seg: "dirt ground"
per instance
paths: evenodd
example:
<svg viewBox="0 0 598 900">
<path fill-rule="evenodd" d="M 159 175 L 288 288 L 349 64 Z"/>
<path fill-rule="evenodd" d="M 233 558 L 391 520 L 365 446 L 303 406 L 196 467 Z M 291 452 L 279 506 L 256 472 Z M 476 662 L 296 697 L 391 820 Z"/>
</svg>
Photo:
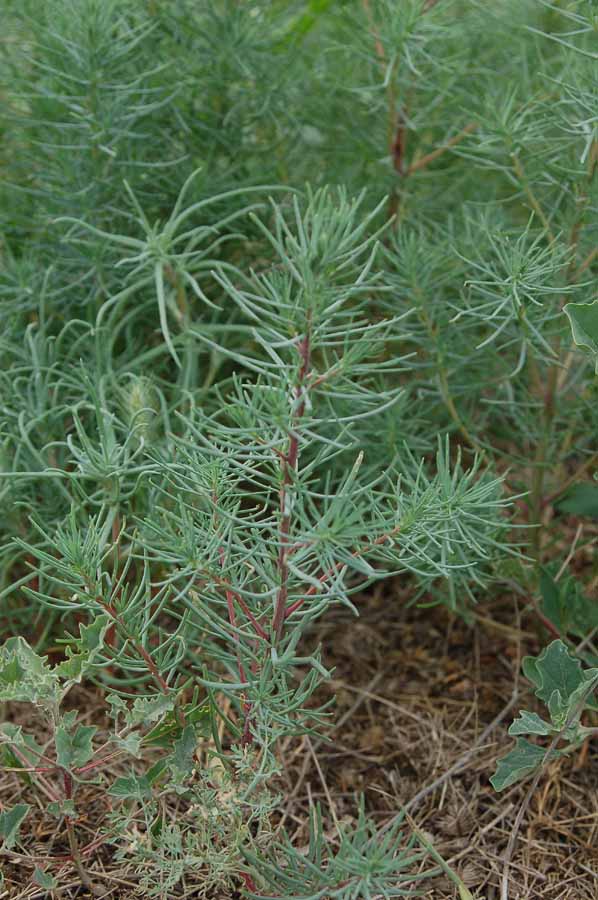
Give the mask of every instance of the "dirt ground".
<svg viewBox="0 0 598 900">
<path fill-rule="evenodd" d="M 518 786 L 497 795 L 488 783 L 497 759 L 513 745 L 507 729 L 519 707 L 537 708 L 524 680 L 517 678 L 520 656 L 541 650 L 532 618 L 515 629 L 512 602 L 497 603 L 493 609 L 481 608 L 472 627 L 440 608 L 409 610 L 397 602 L 395 615 L 388 616 L 388 585 L 362 604 L 358 623 L 343 613 L 333 614 L 320 626 L 328 664 L 334 659 L 339 721 L 332 747 L 318 747 L 319 770 L 309 752 L 297 754 L 297 769 L 291 779 L 295 793 L 333 801 L 338 818 L 353 813 L 355 791 L 366 791 L 370 814 L 384 822 L 406 805 L 412 818 L 477 899 L 498 900 L 509 839 L 530 785 Z M 595 741 L 573 757 L 559 760 L 547 769 L 525 812 L 513 849 L 509 869 L 509 900 L 596 900 L 598 894 L 598 748 Z M 434 900 L 458 897 L 458 889 L 444 876 L 424 896 Z M 306 802 L 296 798 L 293 811 L 298 822 L 307 814 Z"/>
</svg>

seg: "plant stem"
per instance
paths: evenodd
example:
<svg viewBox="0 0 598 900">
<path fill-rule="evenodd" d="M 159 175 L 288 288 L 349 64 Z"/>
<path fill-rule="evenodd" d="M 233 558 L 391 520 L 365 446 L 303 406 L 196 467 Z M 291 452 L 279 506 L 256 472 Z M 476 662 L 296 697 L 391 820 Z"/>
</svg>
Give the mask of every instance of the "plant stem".
<svg viewBox="0 0 598 900">
<path fill-rule="evenodd" d="M 237 665 L 239 677 L 241 682 L 247 682 L 248 680 L 244 666 L 241 659 L 240 648 L 240 639 L 236 631 L 237 626 L 234 602 L 235 598 L 233 591 L 228 588 L 225 592 L 229 621 L 235 632 L 233 637 L 236 647 Z M 251 731 L 251 710 L 252 706 L 243 695 L 242 706 L 244 717 L 244 725 L 241 743 L 244 745 L 252 743 L 253 739 Z M 221 566 L 224 567 L 224 550 L 221 546 L 219 549 L 219 555 Z"/>
<path fill-rule="evenodd" d="M 170 687 L 160 672 L 159 668 L 149 651 L 144 647 L 142 643 L 134 638 L 131 634 L 125 622 L 111 602 L 107 601 L 100 597 L 95 598 L 105 612 L 111 617 L 113 621 L 124 633 L 127 637 L 128 641 L 135 651 L 145 663 L 147 668 L 157 685 L 159 689 L 164 696 L 170 696 L 172 692 Z M 175 713 L 178 721 L 182 728 L 185 724 L 185 714 L 177 696 L 175 699 Z M 93 593 L 88 585 L 88 593 Z"/>
<path fill-rule="evenodd" d="M 435 150 L 430 152 L 412 163 L 406 171 L 405 175 L 411 175 L 427 166 L 453 147 L 457 145 L 477 128 L 477 122 L 471 122 L 459 132 Z"/>
<path fill-rule="evenodd" d="M 97 601 L 106 614 L 108 614 L 115 624 L 124 631 L 131 645 L 146 664 L 148 670 L 156 682 L 161 692 L 167 696 L 171 693 L 170 687 L 161 674 L 157 665 L 150 654 L 142 644 L 131 636 L 126 624 L 112 603 L 103 599 L 102 597 L 96 597 Z M 87 590 L 91 595 L 90 585 Z"/>
<path fill-rule="evenodd" d="M 591 265 L 598 256 L 598 246 L 590 252 L 582 262 L 578 268 L 575 273 L 575 277 L 576 281 Z"/>
<path fill-rule="evenodd" d="M 91 893 L 97 896 L 103 892 L 92 880 L 83 865 L 78 842 L 71 817 L 67 814 L 65 821 L 68 839 L 72 860 L 83 885 Z M 66 800 L 73 800 L 73 781 L 71 773 L 67 770 L 63 768 L 63 779 L 65 795 Z"/>
<path fill-rule="evenodd" d="M 542 433 L 537 445 L 533 462 L 532 483 L 530 495 L 529 515 L 531 523 L 537 526 L 533 531 L 532 538 L 532 546 L 536 561 L 540 562 L 541 538 L 542 538 L 540 524 L 543 505 L 542 503 L 546 465 L 546 452 L 548 448 L 548 439 L 554 415 L 554 405 L 552 401 L 552 392 L 549 379 L 549 387 L 546 392 L 542 392 L 542 382 L 536 359 L 530 353 L 529 360 L 529 367 L 531 380 L 537 391 L 544 394 L 542 414 Z M 551 372 L 556 372 L 556 365 Z"/>
<path fill-rule="evenodd" d="M 25 764 L 21 771 L 27 771 L 32 773 L 35 780 L 44 794 L 49 798 L 50 802 L 59 802 L 59 796 L 54 789 L 41 775 L 39 767 L 28 767 L 29 761 L 19 748 L 12 744 L 10 746 L 11 751 L 15 757 Z"/>
<path fill-rule="evenodd" d="M 407 132 L 404 111 L 398 109 L 396 85 L 396 60 L 392 62 L 391 71 L 387 73 L 388 64 L 385 50 L 375 23 L 369 0 L 361 0 L 367 18 L 383 77 L 387 84 L 386 92 L 387 96 L 388 122 L 388 149 L 395 172 L 400 175 L 404 174 L 404 164 Z M 399 201 L 396 185 L 392 190 L 389 198 L 388 219 L 392 220 L 398 211 Z"/>
<path fill-rule="evenodd" d="M 313 585 L 306 591 L 305 596 L 294 602 L 291 606 L 287 607 L 285 614 L 285 619 L 302 607 L 307 599 L 315 594 L 321 584 L 322 587 L 327 580 L 346 564 L 338 562 L 319 577 L 319 586 Z M 401 525 L 399 524 L 391 531 L 382 535 L 375 539 L 367 545 L 363 545 L 352 552 L 351 556 L 355 558 L 366 555 L 371 550 L 396 536 L 401 531 Z"/>
<path fill-rule="evenodd" d="M 425 300 L 421 289 L 417 286 L 416 293 L 420 302 L 417 309 L 420 319 L 423 323 L 430 338 L 436 346 L 436 364 L 441 396 L 448 413 L 460 432 L 474 452 L 482 454 L 483 450 L 475 438 L 471 433 L 460 416 L 451 393 L 447 374 L 441 352 L 437 345 L 437 330 L 425 307 Z"/>
<path fill-rule="evenodd" d="M 306 410 L 306 383 L 311 360 L 311 313 L 308 312 L 306 332 L 297 345 L 301 362 L 293 395 L 293 409 L 291 419 L 291 426 L 287 453 L 281 457 L 280 520 L 278 565 L 279 581 L 279 588 L 275 606 L 272 629 L 274 640 L 280 640 L 285 623 L 288 592 L 288 564 L 289 540 L 292 511 L 292 498 L 289 491 L 297 472 L 299 449 L 299 437 L 297 429 Z"/>
<path fill-rule="evenodd" d="M 441 392 L 444 403 L 450 415 L 462 436 L 463 436 L 473 451 L 477 453 L 484 452 L 459 415 L 449 388 L 447 375 L 442 363 L 439 362 L 438 370 L 438 374 L 441 387 Z"/>
<path fill-rule="evenodd" d="M 550 225 L 550 223 L 542 208 L 529 183 L 523 166 L 517 154 L 513 153 L 511 156 L 515 173 L 521 184 L 532 208 L 544 226 L 549 241 L 552 246 L 556 243 L 556 239 Z"/>
</svg>

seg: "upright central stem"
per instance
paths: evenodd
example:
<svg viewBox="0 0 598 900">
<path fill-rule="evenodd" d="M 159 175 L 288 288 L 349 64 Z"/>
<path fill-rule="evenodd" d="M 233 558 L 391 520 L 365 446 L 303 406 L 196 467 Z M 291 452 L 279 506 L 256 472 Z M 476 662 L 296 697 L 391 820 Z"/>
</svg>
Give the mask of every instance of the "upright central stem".
<svg viewBox="0 0 598 900">
<path fill-rule="evenodd" d="M 288 562 L 289 540 L 292 510 L 292 497 L 290 491 L 297 471 L 299 451 L 299 439 L 298 428 L 306 410 L 306 380 L 309 372 L 311 356 L 311 314 L 308 313 L 306 333 L 299 341 L 298 347 L 301 363 L 293 393 L 293 407 L 287 452 L 281 458 L 280 517 L 278 566 L 279 580 L 279 588 L 276 600 L 273 622 L 273 636 L 276 641 L 281 638 L 284 626 L 288 589 Z"/>
<path fill-rule="evenodd" d="M 66 815 L 65 820 L 67 835 L 73 863 L 84 887 L 88 889 L 95 896 L 102 892 L 94 883 L 84 867 L 82 860 L 79 846 L 72 819 L 70 815 Z M 64 796 L 67 801 L 72 801 L 73 797 L 73 780 L 71 772 L 66 769 L 63 769 Z"/>
</svg>

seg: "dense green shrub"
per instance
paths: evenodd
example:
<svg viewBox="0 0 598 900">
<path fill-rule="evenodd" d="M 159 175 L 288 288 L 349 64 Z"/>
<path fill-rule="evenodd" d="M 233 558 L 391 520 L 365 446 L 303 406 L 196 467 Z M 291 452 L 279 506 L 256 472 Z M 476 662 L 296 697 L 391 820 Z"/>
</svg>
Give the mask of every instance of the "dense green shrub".
<svg viewBox="0 0 598 900">
<path fill-rule="evenodd" d="M 329 854 L 316 810 L 307 857 L 274 832 L 281 738 L 323 728 L 331 712 L 309 702 L 327 672 L 326 661 L 304 638 L 311 622 L 391 572 L 409 578 L 413 600 L 445 604 L 465 617 L 492 583 L 515 576 L 534 592 L 552 540 L 542 512 L 595 464 L 596 389 L 591 360 L 575 350 L 563 306 L 589 303 L 595 296 L 597 225 L 596 8 L 591 2 L 419 0 L 330 3 L 53 0 L 45 4 L 6 2 L 6 41 L 2 61 L 1 254 L 2 550 L 0 554 L 0 701 L 31 701 L 53 732 L 49 751 L 8 721 L 0 727 L 0 739 L 16 765 L 50 768 L 56 777 L 54 811 L 66 828 L 78 874 L 89 887 L 74 825 L 78 786 L 90 773 L 103 779 L 115 808 L 105 835 L 116 853 L 136 864 L 147 895 L 167 896 L 187 872 L 202 872 L 206 891 L 243 885 L 256 896 L 398 896 L 412 888 L 428 848 L 398 828 L 378 835 L 362 808 L 356 828 Z M 61 704 L 71 686 L 84 680 L 99 685 L 114 728 L 108 743 Z M 544 613 L 564 640 L 580 632 L 562 618 L 544 569 Z M 10 848 L 28 808 L 22 804 L 0 815 L 0 833 Z M 130 773 L 110 782 L 101 764 L 114 753 L 131 758 Z M 548 756 L 536 746 L 535 762 L 496 776 L 500 787 L 535 768 Z M 596 685 L 558 644 L 578 680 L 565 697 Z M 182 820 L 167 820 L 163 808 L 175 796 L 187 810 Z M 560 706 L 544 735 L 573 727 Z M 587 600 L 580 630 L 594 625 Z M 146 750 L 161 750 L 144 772 Z M 50 869 L 35 876 L 50 885 Z"/>
</svg>

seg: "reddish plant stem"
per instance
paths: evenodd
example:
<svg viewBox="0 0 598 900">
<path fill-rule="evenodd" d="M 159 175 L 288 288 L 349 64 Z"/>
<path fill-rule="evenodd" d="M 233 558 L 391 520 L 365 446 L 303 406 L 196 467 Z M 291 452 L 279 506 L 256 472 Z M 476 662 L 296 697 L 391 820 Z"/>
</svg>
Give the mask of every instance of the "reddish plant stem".
<svg viewBox="0 0 598 900">
<path fill-rule="evenodd" d="M 227 589 L 225 592 L 228 614 L 229 621 L 232 627 L 236 630 L 237 626 L 234 602 L 234 596 L 232 590 Z M 237 647 L 237 661 L 240 680 L 244 682 L 247 680 L 243 664 L 240 657 L 239 646 L 240 641 L 239 636 L 235 631 L 233 638 Z M 224 567 L 224 550 L 221 546 L 219 549 L 219 556 L 221 567 Z"/>
<path fill-rule="evenodd" d="M 404 174 L 405 170 L 404 164 L 406 149 L 406 141 L 407 135 L 405 118 L 403 112 L 399 110 L 398 117 L 398 121 L 394 139 L 392 143 L 392 156 L 393 166 L 396 172 L 400 175 Z"/>
<path fill-rule="evenodd" d="M 67 770 L 63 769 L 63 780 L 65 796 L 66 800 L 72 800 L 73 796 L 73 781 L 71 773 Z"/>
<path fill-rule="evenodd" d="M 311 316 L 309 312 L 306 333 L 299 341 L 298 350 L 301 362 L 293 395 L 295 408 L 292 417 L 287 455 L 281 458 L 281 471 L 279 549 L 278 560 L 279 588 L 275 604 L 272 628 L 274 641 L 280 640 L 284 627 L 288 594 L 288 564 L 289 544 L 292 510 L 290 490 L 297 472 L 299 449 L 299 435 L 297 430 L 306 410 L 306 383 L 311 361 Z"/>
<path fill-rule="evenodd" d="M 168 684 L 161 674 L 153 658 L 143 645 L 129 637 L 129 641 L 134 650 L 144 661 L 150 673 L 156 682 L 161 692 L 166 695 L 170 694 L 170 688 Z M 97 601 L 106 614 L 110 616 L 114 624 L 118 626 L 128 635 L 128 630 L 122 618 L 113 604 L 105 600 L 101 597 L 96 597 Z"/>
<path fill-rule="evenodd" d="M 362 4 L 370 25 L 371 32 L 374 39 L 376 52 L 382 64 L 385 62 L 385 54 L 383 45 L 379 35 L 374 26 L 374 19 L 370 5 L 369 0 L 362 0 Z"/>
<path fill-rule="evenodd" d="M 88 856 L 100 847 L 107 843 L 110 838 L 110 835 L 103 835 L 96 838 L 88 844 L 81 848 L 80 851 L 81 856 Z"/>
<path fill-rule="evenodd" d="M 590 252 L 581 264 L 574 275 L 577 280 L 591 265 L 598 256 L 598 246 Z"/>
<path fill-rule="evenodd" d="M 394 170 L 399 175 L 404 174 L 404 165 L 407 135 L 404 111 L 397 108 L 397 102 L 395 78 L 395 64 L 393 64 L 391 73 L 387 73 L 388 63 L 386 53 L 368 0 L 361 0 L 367 18 L 383 78 L 388 81 L 387 92 L 388 118 L 388 147 Z M 399 203 L 398 193 L 395 186 L 389 197 L 388 219 L 393 219 L 398 211 Z"/>
<path fill-rule="evenodd" d="M 129 642 L 137 654 L 142 658 L 163 695 L 169 695 L 171 691 L 168 684 L 161 674 L 151 654 L 141 643 L 130 637 L 128 628 L 120 615 L 114 603 L 106 600 L 100 596 L 96 600 L 113 621 L 107 632 L 106 637 L 107 645 L 114 648 L 116 644 L 116 630 L 119 626 L 128 637 Z M 120 517 L 117 512 L 112 525 L 112 537 L 116 547 L 116 552 L 119 557 L 119 540 L 122 528 Z M 180 724 L 184 726 L 184 714 L 181 709 L 176 709 Z M 87 587 L 89 595 L 93 594 L 92 586 L 89 583 Z"/>
<path fill-rule="evenodd" d="M 369 29 L 374 42 L 375 50 L 384 79 L 387 80 L 388 118 L 388 139 L 389 151 L 394 171 L 401 177 L 406 177 L 423 168 L 454 146 L 476 128 L 476 123 L 471 123 L 440 147 L 408 166 L 406 162 L 407 130 L 406 124 L 407 106 L 405 102 L 398 108 L 397 88 L 395 81 L 396 62 L 390 73 L 386 72 L 389 64 L 383 43 L 370 5 L 369 0 L 362 0 L 362 5 L 368 20 Z M 388 219 L 392 219 L 397 215 L 399 208 L 399 194 L 396 184 L 389 197 Z M 439 0 L 425 0 L 421 11 L 424 16 L 436 6 Z"/>
<path fill-rule="evenodd" d="M 207 583 L 213 583 L 224 589 L 225 594 L 230 593 L 232 597 L 247 617 L 255 631 L 257 636 L 266 641 L 270 640 L 269 636 L 261 624 L 256 618 L 249 608 L 247 604 L 239 594 L 235 591 L 230 583 L 225 579 L 211 573 L 205 575 L 203 580 L 195 583 L 195 587 L 200 589 Z"/>
<path fill-rule="evenodd" d="M 132 642 L 136 651 L 141 657 L 147 665 L 148 669 L 154 678 L 163 694 L 170 694 L 170 689 L 168 684 L 160 673 L 154 660 L 149 652 L 140 644 L 136 642 Z"/>
<path fill-rule="evenodd" d="M 251 712 L 252 706 L 243 693 L 242 698 L 242 707 L 244 719 L 244 724 L 241 742 L 242 746 L 250 744 L 254 741 L 251 731 Z M 237 664 L 239 677 L 242 682 L 247 682 L 248 680 L 244 666 L 241 659 L 240 650 L 240 640 L 238 634 L 234 633 L 234 638 L 236 645 Z M 236 629 L 236 618 L 234 606 L 234 599 L 232 591 L 226 591 L 226 598 L 230 624 Z"/>
<path fill-rule="evenodd" d="M 405 166 L 407 135 L 406 122 L 404 110 L 399 110 L 394 117 L 396 121 L 394 128 L 394 135 L 391 139 L 390 153 L 393 167 L 397 175 L 403 177 L 409 173 Z M 389 196 L 388 215 L 388 220 L 394 219 L 399 210 L 399 193 L 395 182 L 395 184 Z"/>
<path fill-rule="evenodd" d="M 224 589 L 229 613 L 229 621 L 234 625 L 235 612 L 234 611 L 234 603 L 236 602 L 250 622 L 257 636 L 264 640 L 269 641 L 269 636 L 243 599 L 227 580 L 209 572 L 206 577 Z M 220 546 L 218 552 L 220 567 L 224 570 L 224 548 Z M 215 505 L 217 502 L 217 497 L 213 495 L 212 500 Z"/>
<path fill-rule="evenodd" d="M 121 530 L 121 523 L 119 513 L 116 512 L 112 525 L 112 540 L 114 545 L 117 564 L 117 568 L 120 569 L 120 544 L 119 542 Z M 114 621 L 110 626 L 106 634 L 105 640 L 107 645 L 116 650 L 116 624 Z"/>
<path fill-rule="evenodd" d="M 254 627 L 263 631 L 246 605 L 241 602 L 241 598 L 227 585 L 225 591 L 229 622 L 235 631 L 233 637 L 236 647 L 237 664 L 240 681 L 244 682 L 248 680 L 241 657 L 240 648 L 240 639 L 238 633 L 236 633 L 237 625 L 235 607 L 235 598 L 240 604 L 242 609 L 248 616 Z M 241 742 L 243 746 L 253 743 L 253 736 L 251 730 L 251 704 L 243 694 L 242 699 L 242 708 L 244 719 L 244 724 Z M 224 569 L 225 563 L 225 555 L 224 546 L 219 546 L 218 555 L 221 568 Z M 212 497 L 215 511 L 214 516 L 214 524 L 217 525 L 217 496 L 215 492 Z"/>
<path fill-rule="evenodd" d="M 243 704 L 243 710 L 245 717 L 243 731 L 241 739 L 241 746 L 246 746 L 252 744 L 254 739 L 251 728 L 251 703 L 245 701 Z"/>
<path fill-rule="evenodd" d="M 82 863 L 80 850 L 73 824 L 72 816 L 66 815 L 65 820 L 70 851 L 72 860 L 83 885 L 86 888 L 94 895 L 99 892 L 84 867 Z M 71 772 L 63 768 L 63 775 L 64 793 L 66 801 L 72 801 L 73 797 L 73 780 Z"/>
<path fill-rule="evenodd" d="M 471 122 L 455 135 L 439 147 L 415 161 L 409 166 L 405 173 L 406 175 L 410 175 L 424 168 L 441 156 L 450 149 L 458 144 L 471 133 L 476 130 L 478 122 Z"/>
<path fill-rule="evenodd" d="M 369 544 L 356 549 L 352 552 L 351 556 L 355 558 L 362 556 L 371 549 L 382 544 L 396 535 L 400 530 L 400 525 L 397 525 L 393 530 L 383 535 L 381 535 Z M 307 591 L 304 597 L 296 601 L 285 609 L 285 619 L 302 607 L 309 597 L 313 596 L 319 588 L 313 584 Z M 319 577 L 319 583 L 323 586 L 328 579 L 343 567 L 344 563 L 339 562 L 330 568 Z"/>
<path fill-rule="evenodd" d="M 258 889 L 250 874 L 243 871 L 239 871 L 239 877 L 244 881 L 245 889 L 254 893 L 257 893 Z"/>
<path fill-rule="evenodd" d="M 559 629 L 542 613 L 538 607 L 537 603 L 534 603 L 534 610 L 540 622 L 543 624 L 550 634 L 562 641 L 563 639 L 563 635 Z"/>
<path fill-rule="evenodd" d="M 121 755 L 121 750 L 81 767 L 74 768 L 73 771 L 79 775 L 92 770 L 104 764 Z M 51 765 L 45 766 L 24 766 L 17 769 L 11 769 L 11 767 L 4 767 L 8 770 L 14 770 L 19 772 L 40 773 L 53 772 L 62 768 L 57 762 Z M 14 752 L 16 756 L 16 751 L 12 751 Z M 54 799 L 58 799 L 56 796 Z"/>
<path fill-rule="evenodd" d="M 149 672 L 154 679 L 159 689 L 163 695 L 168 696 L 171 694 L 171 690 L 167 682 L 161 674 L 157 665 L 150 652 L 139 642 L 129 636 L 129 632 L 125 623 L 113 604 L 100 597 L 96 597 L 97 601 L 105 612 L 112 618 L 114 623 L 122 629 L 127 636 L 132 647 L 145 663 Z M 180 726 L 184 727 L 186 719 L 184 712 L 177 698 L 175 698 L 175 715 Z"/>
<path fill-rule="evenodd" d="M 259 637 L 267 641 L 269 640 L 267 633 L 259 622 L 250 610 L 245 602 L 239 594 L 233 593 L 234 598 L 245 614 L 254 628 L 254 629 Z"/>
<path fill-rule="evenodd" d="M 84 766 L 78 768 L 74 770 L 79 775 L 95 769 L 121 755 L 122 751 L 118 751 L 113 753 L 98 760 L 91 762 Z"/>
<path fill-rule="evenodd" d="M 45 795 L 49 798 L 51 802 L 59 802 L 59 797 L 52 786 L 39 774 L 38 769 L 34 767 L 31 769 L 24 767 L 24 771 L 33 771 L 36 775 L 36 781 Z M 24 763 L 28 762 L 27 758 L 20 749 L 11 744 L 11 751 L 15 757 Z"/>
</svg>

